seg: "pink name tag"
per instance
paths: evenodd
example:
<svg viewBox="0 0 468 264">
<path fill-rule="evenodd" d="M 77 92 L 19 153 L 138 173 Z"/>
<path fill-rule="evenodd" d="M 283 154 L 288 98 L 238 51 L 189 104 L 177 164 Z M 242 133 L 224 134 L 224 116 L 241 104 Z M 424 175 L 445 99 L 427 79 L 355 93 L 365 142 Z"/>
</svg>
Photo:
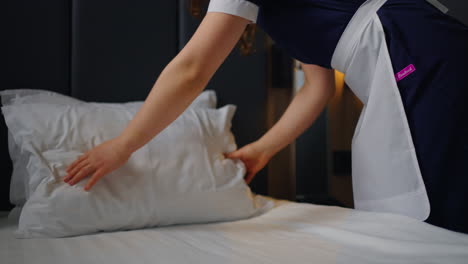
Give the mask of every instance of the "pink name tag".
<svg viewBox="0 0 468 264">
<path fill-rule="evenodd" d="M 401 71 L 396 74 L 395 76 L 397 81 L 400 81 L 405 78 L 409 75 L 413 73 L 416 69 L 413 64 L 411 64 L 405 68 Z"/>
</svg>

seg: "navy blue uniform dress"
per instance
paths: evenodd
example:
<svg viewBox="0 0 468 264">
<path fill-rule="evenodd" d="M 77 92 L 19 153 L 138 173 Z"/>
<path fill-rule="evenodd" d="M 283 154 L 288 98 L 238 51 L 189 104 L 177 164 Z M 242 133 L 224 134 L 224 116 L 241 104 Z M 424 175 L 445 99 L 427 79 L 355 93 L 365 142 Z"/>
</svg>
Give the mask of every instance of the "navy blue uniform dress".
<svg viewBox="0 0 468 264">
<path fill-rule="evenodd" d="M 468 27 L 447 15 L 425 0 L 387 0 L 376 12 L 384 31 L 386 44 L 397 83 L 409 127 L 417 158 L 430 206 L 430 212 L 427 222 L 442 227 L 456 231 L 468 233 Z M 257 24 L 294 58 L 306 64 L 313 64 L 332 69 L 332 57 L 343 33 L 357 11 L 365 1 L 361 0 L 248 0 L 259 8 Z"/>
</svg>

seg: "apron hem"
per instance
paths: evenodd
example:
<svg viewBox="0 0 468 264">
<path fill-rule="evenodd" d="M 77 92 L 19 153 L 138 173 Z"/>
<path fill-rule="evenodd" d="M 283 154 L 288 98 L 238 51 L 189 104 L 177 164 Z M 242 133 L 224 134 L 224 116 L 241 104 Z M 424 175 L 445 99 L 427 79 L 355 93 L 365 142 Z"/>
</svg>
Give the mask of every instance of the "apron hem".
<svg viewBox="0 0 468 264">
<path fill-rule="evenodd" d="M 420 204 L 421 199 L 426 199 L 427 196 L 425 188 L 421 188 L 414 191 L 391 197 L 382 199 L 370 200 L 355 200 L 355 203 L 359 205 L 355 208 L 359 210 L 370 211 L 376 211 L 377 208 L 381 212 L 400 214 L 422 221 L 426 220 L 429 216 L 430 212 L 430 207 L 428 203 Z M 405 212 L 404 208 L 409 208 L 397 206 L 403 203 L 406 205 L 412 205 L 408 207 L 414 210 Z M 419 213 L 415 214 L 415 208 L 423 209 Z"/>
</svg>

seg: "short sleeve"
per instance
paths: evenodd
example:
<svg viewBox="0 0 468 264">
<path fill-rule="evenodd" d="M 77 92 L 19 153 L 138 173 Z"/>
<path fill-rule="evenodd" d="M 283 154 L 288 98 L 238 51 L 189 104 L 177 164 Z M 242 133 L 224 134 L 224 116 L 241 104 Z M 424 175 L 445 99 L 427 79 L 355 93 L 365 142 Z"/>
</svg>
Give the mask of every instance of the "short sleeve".
<svg viewBox="0 0 468 264">
<path fill-rule="evenodd" d="M 219 12 L 233 15 L 237 16 L 242 17 L 254 23 L 256 22 L 259 10 L 258 5 L 246 0 L 211 0 L 208 8 L 208 12 Z"/>
</svg>

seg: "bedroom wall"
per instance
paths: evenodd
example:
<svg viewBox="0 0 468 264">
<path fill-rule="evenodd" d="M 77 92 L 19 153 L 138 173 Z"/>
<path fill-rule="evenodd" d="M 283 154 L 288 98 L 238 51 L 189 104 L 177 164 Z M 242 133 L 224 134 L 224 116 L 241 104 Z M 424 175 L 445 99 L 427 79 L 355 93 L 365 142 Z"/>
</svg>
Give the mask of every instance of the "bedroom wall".
<svg viewBox="0 0 468 264">
<path fill-rule="evenodd" d="M 71 95 L 87 101 L 116 102 L 144 100 L 162 70 L 178 52 L 178 36 L 177 31 L 178 5 L 177 1 L 157 1 L 139 0 L 135 1 L 117 0 L 74 0 L 72 5 L 71 64 Z"/>
<path fill-rule="evenodd" d="M 69 92 L 70 72 L 70 15 L 71 1 L 56 0 L 33 1 L 29 0 L 17 0 L 13 1 L 3 1 L 0 10 L 0 19 L 2 19 L 0 26 L 2 37 L 0 53 L 1 57 L 0 88 L 6 89 L 30 87 L 36 89 L 45 89 L 63 92 Z"/>
<path fill-rule="evenodd" d="M 3 1 L 0 10 L 0 30 L 2 37 L 0 44 L 0 89 L 26 88 L 51 90 L 67 94 L 70 92 L 70 15 L 71 1 L 57 0 L 44 0 L 40 1 L 24 0 L 16 0 L 14 1 Z M 9 189 L 11 170 L 11 162 L 7 150 L 7 130 L 3 118 L 0 118 L 0 199 L 0 210 L 6 210 L 10 208 L 9 199 Z"/>
</svg>

